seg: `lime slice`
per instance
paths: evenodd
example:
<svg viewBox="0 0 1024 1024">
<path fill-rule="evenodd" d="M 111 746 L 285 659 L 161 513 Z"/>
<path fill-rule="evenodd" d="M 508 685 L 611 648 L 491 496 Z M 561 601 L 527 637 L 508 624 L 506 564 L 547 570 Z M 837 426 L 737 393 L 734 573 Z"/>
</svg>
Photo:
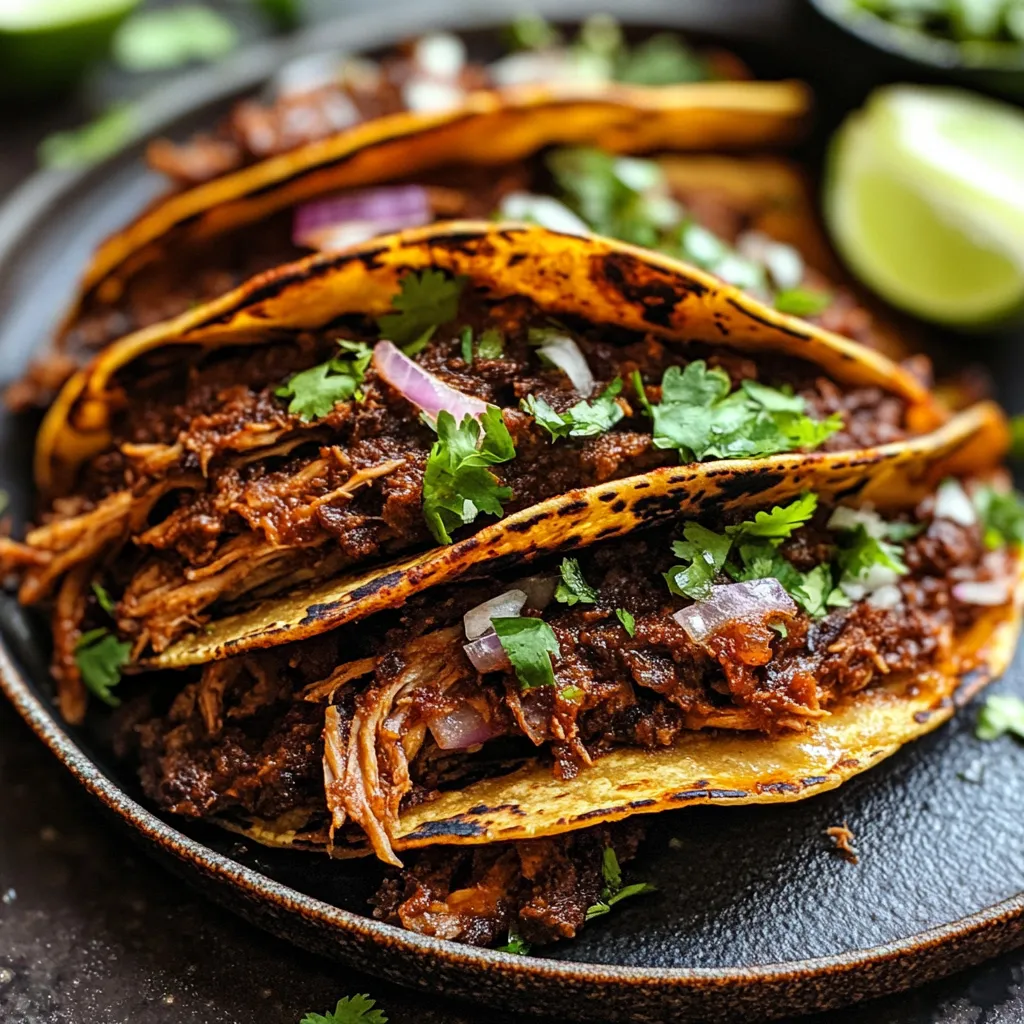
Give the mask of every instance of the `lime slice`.
<svg viewBox="0 0 1024 1024">
<path fill-rule="evenodd" d="M 139 0 L 0 0 L 0 93 L 7 96 L 29 96 L 52 91 L 70 84 L 92 63 L 106 55 L 113 33 L 124 17 L 138 5 Z"/>
<path fill-rule="evenodd" d="M 850 116 L 833 139 L 825 196 L 825 215 L 838 250 L 860 278 L 889 301 L 923 318 L 958 326 L 987 325 L 1016 315 L 1024 306 L 1024 112 L 958 89 L 894 86 L 875 91 L 864 108 Z"/>
</svg>

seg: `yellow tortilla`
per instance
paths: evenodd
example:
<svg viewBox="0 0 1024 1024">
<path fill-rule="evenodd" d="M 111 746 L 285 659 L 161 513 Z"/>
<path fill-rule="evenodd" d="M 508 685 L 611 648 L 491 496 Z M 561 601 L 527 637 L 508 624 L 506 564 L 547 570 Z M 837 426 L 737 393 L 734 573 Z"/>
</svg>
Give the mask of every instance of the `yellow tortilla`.
<svg viewBox="0 0 1024 1024">
<path fill-rule="evenodd" d="M 487 526 L 465 540 L 268 601 L 251 611 L 210 623 L 202 631 L 185 637 L 146 663 L 149 667 L 181 668 L 310 637 L 388 608 L 398 607 L 415 594 L 462 577 L 479 564 L 492 571 L 565 549 L 587 546 L 669 518 L 696 517 L 710 510 L 783 503 L 808 490 L 832 499 L 855 497 L 883 509 L 906 508 L 927 497 L 945 475 L 975 473 L 997 466 L 1009 443 L 1005 417 L 996 405 L 984 402 L 961 414 L 933 433 L 906 441 L 848 454 L 788 454 L 760 460 L 740 460 L 673 467 L 562 494 Z"/>
<path fill-rule="evenodd" d="M 800 131 L 810 107 L 810 91 L 800 82 L 696 82 L 662 87 L 585 84 L 530 85 L 472 93 L 461 106 L 441 112 L 401 112 L 365 122 L 321 140 L 166 197 L 100 246 L 84 276 L 78 301 L 65 322 L 65 331 L 91 294 L 104 303 L 116 302 L 128 278 L 147 263 L 164 258 L 174 246 L 208 238 L 257 221 L 302 202 L 339 190 L 384 182 L 431 170 L 455 161 L 489 165 L 518 161 L 549 145 L 594 145 L 616 152 L 640 153 L 660 149 L 749 149 L 791 141 Z"/>
<path fill-rule="evenodd" d="M 843 385 L 874 386 L 907 400 L 909 428 L 922 432 L 944 421 L 946 413 L 918 378 L 882 354 L 777 311 L 703 271 L 661 255 L 608 239 L 557 234 L 537 227 L 454 221 L 381 238 L 340 253 L 319 255 L 260 274 L 236 290 L 171 320 L 139 331 L 104 349 L 64 386 L 44 420 L 37 439 L 36 470 L 39 489 L 50 496 L 68 491 L 81 464 L 110 444 L 111 392 L 117 389 L 116 374 L 134 360 L 158 348 L 176 345 L 214 347 L 258 344 L 275 337 L 275 331 L 318 329 L 349 313 L 379 316 L 389 310 L 400 279 L 408 272 L 432 268 L 467 277 L 472 285 L 498 296 L 524 295 L 553 317 L 575 315 L 593 323 L 612 323 L 627 329 L 647 331 L 667 341 L 701 341 L 756 355 L 772 353 L 803 358 Z"/>
<path fill-rule="evenodd" d="M 651 751 L 622 747 L 599 759 L 569 783 L 554 778 L 548 765 L 536 764 L 504 777 L 482 781 L 415 807 L 401 816 L 394 843 L 396 850 L 443 843 L 462 845 L 542 837 L 640 814 L 706 804 L 786 803 L 830 790 L 896 752 L 903 745 L 935 729 L 1009 665 L 1018 639 L 1024 580 L 1012 605 L 990 611 L 959 641 L 951 662 L 922 677 L 897 679 L 862 691 L 833 708 L 830 716 L 811 722 L 806 730 L 777 736 L 709 730 L 685 733 L 673 747 Z"/>
</svg>

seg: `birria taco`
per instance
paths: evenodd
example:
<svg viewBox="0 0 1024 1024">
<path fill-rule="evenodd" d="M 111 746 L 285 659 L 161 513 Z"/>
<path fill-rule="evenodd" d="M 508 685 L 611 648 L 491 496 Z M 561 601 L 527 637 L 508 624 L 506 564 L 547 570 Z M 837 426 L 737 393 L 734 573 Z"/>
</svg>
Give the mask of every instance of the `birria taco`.
<svg viewBox="0 0 1024 1024">
<path fill-rule="evenodd" d="M 657 482 L 644 507 L 649 519 L 668 513 L 693 481 L 681 464 L 741 459 L 764 467 L 748 479 L 760 490 L 817 462 L 794 453 L 859 453 L 905 442 L 942 424 L 947 416 L 919 379 L 879 354 L 780 313 L 697 269 L 612 241 L 555 234 L 539 228 L 467 223 L 435 226 L 281 268 L 202 308 L 114 343 L 65 386 L 41 427 L 37 445 L 37 480 L 47 499 L 44 520 L 22 543 L 0 541 L 6 565 L 21 567 L 21 600 L 31 604 L 54 597 L 57 676 L 65 682 L 65 712 L 79 718 L 84 704 L 81 637 L 107 625 L 107 603 L 133 662 L 156 654 L 193 661 L 187 645 L 211 647 L 227 636 L 222 654 L 246 644 L 274 644 L 273 626 L 250 611 L 266 597 L 306 584 L 314 596 L 299 598 L 307 633 L 329 628 L 507 552 L 531 553 L 632 530 L 638 515 L 601 486 L 640 476 Z M 550 503 L 571 492 L 578 495 L 554 512 Z M 366 569 L 404 554 L 398 567 Z M 248 625 L 219 627 L 237 612 Z"/>
<path fill-rule="evenodd" d="M 460 41 L 431 35 L 384 62 L 374 73 L 362 61 L 323 84 L 265 107 L 250 101 L 242 104 L 216 134 L 181 146 L 155 145 L 155 163 L 174 174 L 179 186 L 100 246 L 84 276 L 78 298 L 61 331 L 57 349 L 7 394 L 13 407 L 45 403 L 74 366 L 111 340 L 222 294 L 256 273 L 320 249 L 336 249 L 374 235 L 448 219 L 482 217 L 537 220 L 557 229 L 592 230 L 686 255 L 743 286 L 782 296 L 792 312 L 827 314 L 830 324 L 865 340 L 880 333 L 848 291 L 827 286 L 817 249 L 803 259 L 792 243 L 771 239 L 762 228 L 763 219 L 797 220 L 804 185 L 791 172 L 786 183 L 770 160 L 734 163 L 722 153 L 785 144 L 798 134 L 808 109 L 808 91 L 798 83 L 747 82 L 741 64 L 718 56 L 660 65 L 657 75 L 639 74 L 636 62 L 617 76 L 604 57 L 600 75 L 586 56 L 586 74 L 578 75 L 579 49 L 514 55 L 514 75 L 502 63 L 488 68 L 467 64 Z M 699 164 L 690 174 L 684 154 L 717 152 L 723 173 Z M 666 153 L 666 162 L 620 159 L 620 154 Z M 666 53 L 664 41 L 648 50 L 658 63 Z"/>
<path fill-rule="evenodd" d="M 914 440 L 915 468 L 892 486 L 877 486 L 886 463 L 819 471 L 820 491 L 800 491 L 797 478 L 768 497 L 741 487 L 736 501 L 681 501 L 680 514 L 657 525 L 513 570 L 479 564 L 452 583 L 413 597 L 403 607 L 321 635 L 190 669 L 172 701 L 155 696 L 136 705 L 122 730 L 121 752 L 138 760 L 146 794 L 164 810 L 225 825 L 263 843 L 345 857 L 368 852 L 405 869 L 385 882 L 376 900 L 382 916 L 423 933 L 480 944 L 502 941 L 509 930 L 537 943 L 570 935 L 622 891 L 613 878 L 638 841 L 637 816 L 696 805 L 789 802 L 831 789 L 939 725 L 1008 663 L 1018 631 L 1021 506 L 987 480 L 946 477 L 966 443 L 976 441 L 975 469 L 996 463 L 1004 440 L 998 424 L 966 414 L 926 439 Z M 691 490 L 721 473 L 743 477 L 749 467 L 698 466 Z M 642 506 L 646 492 L 635 479 L 620 485 L 624 499 Z M 847 497 L 825 493 L 843 476 Z"/>
</svg>

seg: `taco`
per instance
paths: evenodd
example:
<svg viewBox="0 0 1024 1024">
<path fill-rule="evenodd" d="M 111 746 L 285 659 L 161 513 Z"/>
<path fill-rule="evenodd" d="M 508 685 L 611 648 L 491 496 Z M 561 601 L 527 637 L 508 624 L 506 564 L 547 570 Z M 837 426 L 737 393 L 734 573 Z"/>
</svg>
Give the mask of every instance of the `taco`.
<svg viewBox="0 0 1024 1024">
<path fill-rule="evenodd" d="M 809 107 L 806 89 L 797 83 L 726 81 L 721 76 L 744 73 L 736 61 L 695 59 L 679 85 L 666 72 L 654 79 L 628 73 L 622 82 L 591 73 L 573 80 L 552 52 L 534 65 L 540 80 L 464 64 L 457 38 L 428 37 L 382 64 L 379 74 L 341 75 L 332 84 L 267 111 L 244 103 L 215 139 L 202 138 L 184 147 L 158 146 L 163 165 L 176 165 L 189 186 L 172 192 L 100 246 L 83 278 L 80 294 L 61 331 L 56 352 L 34 365 L 27 377 L 8 391 L 8 403 L 16 408 L 45 403 L 83 357 L 120 336 L 226 292 L 252 275 L 322 247 L 337 248 L 370 236 L 439 220 L 499 215 L 504 204 L 554 207 L 560 218 L 585 223 L 551 197 L 530 193 L 561 192 L 541 151 L 551 146 L 596 146 L 606 162 L 614 153 L 746 149 L 783 143 L 797 135 Z M 427 68 L 436 65 L 445 52 L 457 78 L 429 79 L 434 91 L 447 89 L 447 103 L 402 109 L 404 94 L 414 100 Z M 638 166 L 615 201 L 622 207 L 632 194 L 649 193 L 660 218 L 683 216 L 659 184 L 638 179 Z M 790 279 L 800 280 L 799 263 L 785 257 L 776 261 Z M 629 219 L 649 223 L 645 197 Z M 210 178 L 209 166 L 219 163 L 222 172 Z M 736 258 L 729 265 L 746 267 L 750 260 Z"/>
<path fill-rule="evenodd" d="M 327 595 L 313 614 L 303 610 L 310 630 L 327 629 L 355 613 L 352 601 L 398 601 L 414 586 L 430 586 L 502 551 L 549 549 L 578 536 L 630 530 L 637 516 L 613 494 L 615 481 L 664 470 L 645 507 L 660 516 L 693 481 L 681 463 L 757 459 L 751 485 L 763 488 L 824 463 L 792 453 L 890 451 L 898 462 L 912 452 L 905 442 L 940 425 L 947 418 L 920 379 L 876 353 L 773 310 L 700 271 L 622 244 L 523 227 L 459 224 L 428 228 L 278 269 L 217 301 L 111 345 L 65 387 L 44 421 L 37 443 L 37 480 L 48 501 L 42 524 L 23 543 L 0 542 L 6 564 L 22 568 L 21 600 L 31 604 L 55 596 L 57 678 L 67 679 L 65 712 L 81 715 L 80 635 L 108 622 L 95 588 L 111 595 L 120 639 L 135 661 L 192 634 L 217 638 L 216 620 L 304 583 Z M 411 563 L 366 575 L 365 566 L 411 550 Z M 254 642 L 274 643 L 257 613 Z"/>
<path fill-rule="evenodd" d="M 137 759 L 146 794 L 165 811 L 221 824 L 265 844 L 344 857 L 368 853 L 407 869 L 386 881 L 376 900 L 382 916 L 417 931 L 481 945 L 501 941 L 510 929 L 538 943 L 574 934 L 600 895 L 604 849 L 623 860 L 634 852 L 639 832 L 627 818 L 696 805 L 790 802 L 829 790 L 937 726 L 1006 666 L 1016 639 L 1020 614 L 1019 556 L 1024 506 L 989 478 L 952 479 L 950 430 L 976 439 L 981 472 L 998 462 L 1002 440 L 989 427 L 953 421 L 943 441 L 917 442 L 922 460 L 907 489 L 871 488 L 877 468 L 863 465 L 856 499 L 792 489 L 778 500 L 748 491 L 735 502 L 695 504 L 665 522 L 533 563 L 528 573 L 480 564 L 450 584 L 412 598 L 401 608 L 307 639 L 190 669 L 168 708 L 165 685 L 133 707 L 122 729 L 122 752 Z M 559 877 L 566 898 L 544 901 Z M 703 465 L 698 472 L 709 476 L 734 470 Z"/>
</svg>

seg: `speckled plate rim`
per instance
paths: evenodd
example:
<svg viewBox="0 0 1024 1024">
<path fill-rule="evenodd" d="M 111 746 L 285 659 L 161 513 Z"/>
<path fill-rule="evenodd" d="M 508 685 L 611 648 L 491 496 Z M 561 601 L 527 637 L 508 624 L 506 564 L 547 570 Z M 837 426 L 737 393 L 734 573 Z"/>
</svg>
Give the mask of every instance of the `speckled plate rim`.
<svg viewBox="0 0 1024 1024">
<path fill-rule="evenodd" d="M 959 920 L 890 943 L 827 957 L 747 967 L 703 968 L 650 968 L 519 957 L 421 936 L 327 904 L 275 881 L 191 839 L 132 799 L 86 755 L 19 669 L 4 642 L 0 640 L 0 687 L 23 719 L 83 788 L 155 853 L 211 895 L 263 928 L 316 952 L 336 956 L 407 986 L 437 989 L 482 1003 L 507 1007 L 512 998 L 520 1009 L 588 1019 L 656 1020 L 655 1013 L 671 1012 L 675 1019 L 764 1019 L 833 1008 L 921 984 L 1024 944 L 1024 892 Z M 468 30 L 502 24 L 522 5 L 514 0 L 468 0 L 453 20 L 448 0 L 416 0 L 392 11 L 385 26 L 375 11 L 347 16 L 284 41 L 252 46 L 221 65 L 184 76 L 137 104 L 135 144 L 201 107 L 257 87 L 274 68 L 301 53 L 334 48 L 371 49 L 394 40 L 393 25 L 403 25 L 403 35 L 446 25 Z M 47 211 L 103 171 L 103 164 L 85 169 L 40 171 L 25 182 L 0 208 L 0 275 Z M 673 0 L 650 0 L 639 9 L 627 0 L 607 0 L 601 6 L 632 23 L 687 27 L 697 31 L 723 30 L 723 19 L 695 8 L 682 13 Z M 529 6 L 565 21 L 593 10 L 591 0 L 542 0 Z M 744 19 L 745 34 L 757 33 L 756 17 Z M 387 951 L 398 959 L 393 963 L 378 959 Z M 324 933 L 317 939 L 303 925 Z"/>
</svg>

